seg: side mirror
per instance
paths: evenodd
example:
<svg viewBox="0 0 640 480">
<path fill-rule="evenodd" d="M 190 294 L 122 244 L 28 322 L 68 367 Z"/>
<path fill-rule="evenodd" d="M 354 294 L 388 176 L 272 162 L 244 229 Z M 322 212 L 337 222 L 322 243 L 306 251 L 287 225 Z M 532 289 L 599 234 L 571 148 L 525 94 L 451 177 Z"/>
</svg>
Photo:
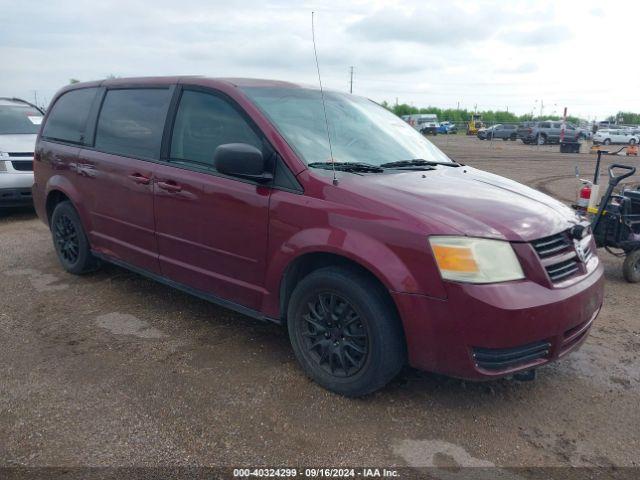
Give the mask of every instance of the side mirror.
<svg viewBox="0 0 640 480">
<path fill-rule="evenodd" d="M 214 152 L 213 161 L 215 168 L 221 173 L 262 183 L 270 182 L 273 178 L 272 173 L 267 171 L 265 160 L 261 151 L 252 145 L 241 143 L 231 143 L 218 146 Z"/>
</svg>

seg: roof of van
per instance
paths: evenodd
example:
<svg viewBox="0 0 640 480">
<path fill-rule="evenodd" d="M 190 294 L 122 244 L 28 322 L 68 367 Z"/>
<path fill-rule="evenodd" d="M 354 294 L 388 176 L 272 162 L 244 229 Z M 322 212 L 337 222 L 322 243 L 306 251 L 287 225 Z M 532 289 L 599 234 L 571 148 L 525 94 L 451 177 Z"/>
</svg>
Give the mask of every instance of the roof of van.
<svg viewBox="0 0 640 480">
<path fill-rule="evenodd" d="M 75 83 L 67 86 L 67 89 L 82 88 L 97 86 L 114 86 L 125 85 L 146 84 L 167 85 L 179 83 L 184 84 L 202 84 L 207 85 L 224 84 L 237 87 L 278 87 L 312 89 L 318 89 L 318 86 L 275 80 L 251 78 L 215 77 L 211 77 L 192 75 L 194 76 L 177 76 L 143 77 L 113 78 L 95 81 Z"/>
</svg>

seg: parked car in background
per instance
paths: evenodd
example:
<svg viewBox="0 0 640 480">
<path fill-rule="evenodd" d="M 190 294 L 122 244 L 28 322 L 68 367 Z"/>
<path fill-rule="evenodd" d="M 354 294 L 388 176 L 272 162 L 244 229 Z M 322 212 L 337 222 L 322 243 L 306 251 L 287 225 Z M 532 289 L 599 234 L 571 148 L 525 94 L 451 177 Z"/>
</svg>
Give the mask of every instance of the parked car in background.
<svg viewBox="0 0 640 480">
<path fill-rule="evenodd" d="M 570 123 L 567 123 L 567 131 L 574 130 L 576 135 L 578 139 L 585 139 L 583 140 L 591 139 L 593 134 L 592 127 L 588 126 L 576 126 Z"/>
<path fill-rule="evenodd" d="M 36 106 L 24 100 L 13 98 L 0 97 L 0 209 L 11 207 L 27 206 L 32 204 L 33 166 L 34 147 L 44 112 Z"/>
<path fill-rule="evenodd" d="M 436 114 L 414 114 L 403 117 L 412 127 L 424 135 L 437 135 L 439 126 L 438 120 Z"/>
<path fill-rule="evenodd" d="M 639 137 L 630 130 L 614 129 L 604 129 L 602 130 L 598 130 L 593 136 L 593 143 L 607 145 L 611 144 L 627 144 L 634 145 L 639 143 Z"/>
<path fill-rule="evenodd" d="M 456 134 L 458 131 L 456 124 L 452 122 L 447 121 L 439 122 L 438 133 L 443 134 Z"/>
<path fill-rule="evenodd" d="M 515 141 L 517 138 L 517 126 L 508 124 L 499 124 L 492 126 L 485 129 L 480 129 L 477 134 L 477 137 L 482 140 L 498 139 Z"/>
<path fill-rule="evenodd" d="M 52 230 L 53 247 L 64 270 L 81 275 L 107 261 L 252 317 L 286 326 L 295 356 L 306 373 L 325 388 L 349 396 L 363 395 L 383 387 L 406 365 L 462 378 L 488 380 L 526 372 L 563 357 L 583 343 L 603 303 L 603 270 L 590 229 L 570 207 L 540 192 L 509 179 L 454 162 L 428 140 L 390 112 L 366 98 L 278 81 L 195 77 L 115 79 L 69 85 L 56 94 L 44 120 L 35 151 L 34 202 L 38 215 Z M 337 129 L 330 150 L 326 136 L 322 97 Z M 253 358 L 249 350 L 229 360 L 229 366 Z"/>
<path fill-rule="evenodd" d="M 526 144 L 545 144 L 560 143 L 562 125 L 562 121 L 538 121 L 536 122 L 526 122 L 520 125 L 517 130 L 517 136 Z M 577 141 L 581 133 L 572 125 L 567 123 L 565 126 L 565 141 Z"/>
</svg>

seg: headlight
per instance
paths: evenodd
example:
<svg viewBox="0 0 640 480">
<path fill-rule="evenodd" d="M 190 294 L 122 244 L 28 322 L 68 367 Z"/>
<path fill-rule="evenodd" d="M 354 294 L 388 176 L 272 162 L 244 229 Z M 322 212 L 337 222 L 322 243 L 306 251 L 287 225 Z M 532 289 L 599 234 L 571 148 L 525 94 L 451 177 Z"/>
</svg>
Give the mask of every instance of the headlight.
<svg viewBox="0 0 640 480">
<path fill-rule="evenodd" d="M 509 242 L 496 240 L 451 236 L 436 236 L 428 238 L 443 279 L 462 282 L 475 283 L 492 283 L 516 280 L 524 278 L 524 273 L 512 247 Z"/>
</svg>

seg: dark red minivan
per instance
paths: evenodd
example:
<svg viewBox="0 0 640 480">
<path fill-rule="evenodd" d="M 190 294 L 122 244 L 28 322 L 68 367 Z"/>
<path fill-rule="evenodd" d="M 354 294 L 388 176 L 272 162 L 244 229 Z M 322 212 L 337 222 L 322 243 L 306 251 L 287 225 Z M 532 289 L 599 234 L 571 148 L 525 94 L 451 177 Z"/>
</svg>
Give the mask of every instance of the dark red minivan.
<svg viewBox="0 0 640 480">
<path fill-rule="evenodd" d="M 296 356 L 306 373 L 327 389 L 347 395 L 362 395 L 384 386 L 406 362 L 416 368 L 479 381 L 526 372 L 575 350 L 584 340 L 603 302 L 603 274 L 590 230 L 572 210 L 548 196 L 510 180 L 454 162 L 403 121 L 367 98 L 325 91 L 326 123 L 320 90 L 280 81 L 170 77 L 108 80 L 67 86 L 56 95 L 46 116 L 36 145 L 34 199 L 39 216 L 50 226 L 56 252 L 64 269 L 77 275 L 97 268 L 102 261 L 113 263 L 254 317 L 286 324 Z"/>
</svg>

